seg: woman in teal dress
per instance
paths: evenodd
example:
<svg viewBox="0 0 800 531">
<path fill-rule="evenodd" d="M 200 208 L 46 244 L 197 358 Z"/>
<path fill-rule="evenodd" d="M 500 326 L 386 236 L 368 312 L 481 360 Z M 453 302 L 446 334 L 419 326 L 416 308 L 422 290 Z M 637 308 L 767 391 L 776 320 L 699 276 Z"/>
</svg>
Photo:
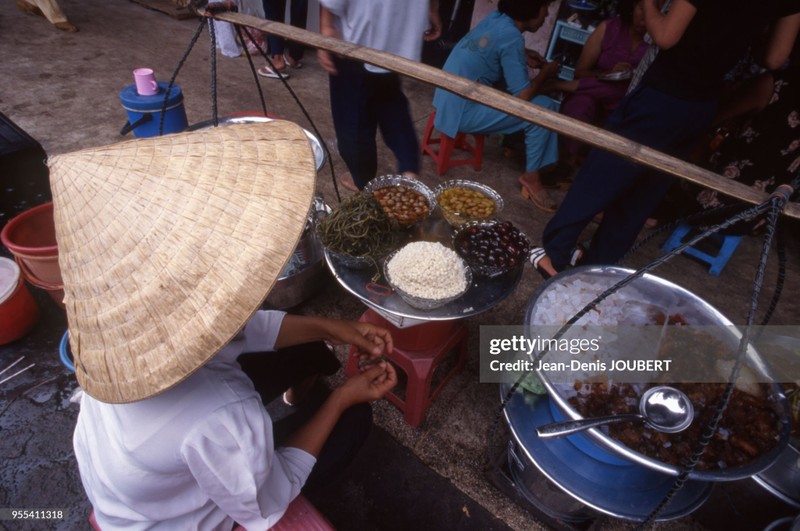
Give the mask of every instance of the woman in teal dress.
<svg viewBox="0 0 800 531">
<path fill-rule="evenodd" d="M 551 110 L 557 110 L 558 102 L 538 94 L 545 80 L 558 72 L 559 64 L 545 62 L 540 55 L 526 50 L 522 34 L 526 31 L 534 32 L 542 26 L 551 0 L 500 0 L 497 10 L 486 17 L 455 46 L 443 68 L 447 72 L 490 86 L 502 88 L 511 94 Z M 509 134 L 524 131 L 526 148 L 526 172 L 519 177 L 523 195 L 544 211 L 554 212 L 557 205 L 540 182 L 538 170 L 557 161 L 558 157 L 557 134 L 531 123 L 466 99 L 442 89 L 437 89 L 433 101 L 436 111 L 435 126 L 437 130 L 453 138 L 459 133 L 496 134 Z M 541 69 L 534 79 L 529 78 L 528 66 Z"/>
</svg>

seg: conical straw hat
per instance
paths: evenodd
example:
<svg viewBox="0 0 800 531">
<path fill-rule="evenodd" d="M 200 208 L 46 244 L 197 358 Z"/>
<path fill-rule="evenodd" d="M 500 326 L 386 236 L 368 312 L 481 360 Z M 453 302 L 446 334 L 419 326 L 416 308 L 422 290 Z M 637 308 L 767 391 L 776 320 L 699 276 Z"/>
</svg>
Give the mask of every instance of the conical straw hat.
<svg viewBox="0 0 800 531">
<path fill-rule="evenodd" d="M 276 122 L 235 125 L 161 137 L 136 140 L 52 157 L 49 162 L 60 264 L 63 278 L 71 347 L 78 381 L 86 392 L 103 402 L 122 403 L 144 399 L 176 385 L 205 363 L 231 339 L 259 307 L 283 269 L 304 230 L 315 186 L 315 162 L 305 131 L 290 122 Z"/>
</svg>

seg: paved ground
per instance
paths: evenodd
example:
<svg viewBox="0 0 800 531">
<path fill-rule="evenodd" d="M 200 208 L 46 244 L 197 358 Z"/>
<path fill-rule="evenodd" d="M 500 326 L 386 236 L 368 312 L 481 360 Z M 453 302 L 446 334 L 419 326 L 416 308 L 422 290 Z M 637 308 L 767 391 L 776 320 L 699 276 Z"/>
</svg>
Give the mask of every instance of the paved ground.
<svg viewBox="0 0 800 531">
<path fill-rule="evenodd" d="M 531 529 L 568 527 L 533 511 L 510 490 L 499 489 L 488 476 L 487 439 L 499 405 L 497 385 L 478 383 L 478 338 L 481 325 L 521 324 L 528 300 L 542 281 L 529 267 L 514 293 L 496 308 L 470 320 L 470 353 L 466 369 L 449 383 L 419 428 L 408 427 L 395 407 L 383 402 L 375 404 L 376 430 L 357 468 L 316 502 L 341 529 Z M 45 21 L 10 8 L 0 13 L 0 48 L 5 51 L 0 86 L 0 110 L 41 144 L 48 155 L 124 140 L 118 133 L 126 118 L 118 97 L 119 90 L 132 82 L 131 69 L 151 66 L 160 80 L 168 80 L 196 28 L 196 20 L 177 20 L 125 0 L 62 0 L 61 4 L 81 31 L 75 35 L 55 31 Z M 65 508 L 68 518 L 54 525 L 0 522 L 6 529 L 84 529 L 89 508 L 79 482 L 71 450 L 71 434 L 77 409 L 67 401 L 76 383 L 57 360 L 57 345 L 66 327 L 65 317 L 42 292 L 35 293 L 44 313 L 39 325 L 26 339 L 0 348 L 0 369 L 23 354 L 38 364 L 32 371 L 0 387 L 0 508 L 23 507 Z M 657 273 L 688 288 L 725 312 L 736 323 L 742 322 L 751 291 L 760 240 L 748 237 L 720 277 L 709 276 L 702 265 L 679 256 L 660 268 Z M 690 517 L 657 526 L 661 529 L 760 529 L 776 518 L 796 512 L 747 480 L 717 486 L 708 502 Z M 499 190 L 506 202 L 505 216 L 536 240 L 549 217 L 521 199 L 515 182 L 523 160 L 505 158 L 495 138 L 487 140 L 484 167 L 480 174 L 464 167 L 451 170 L 446 177 L 477 179 Z M 211 118 L 208 39 L 204 33 L 177 79 L 186 96 L 185 105 L 190 124 Z M 258 94 L 245 60 L 218 57 L 219 114 L 260 109 Z M 304 69 L 294 72 L 289 82 L 328 144 L 333 145 L 326 76 L 309 53 Z M 364 307 L 330 280 L 315 298 L 295 311 L 357 319 Z M 792 295 L 798 292 L 798 239 L 789 240 L 789 269 L 786 291 L 772 323 L 791 325 L 800 323 L 800 301 Z M 270 112 L 311 128 L 297 105 L 277 80 L 259 80 Z M 431 110 L 432 87 L 410 81 L 405 85 L 420 134 Z M 573 527 L 600 529 L 627 529 L 631 525 L 592 513 L 592 520 Z M 641 265 L 657 256 L 663 235 L 637 253 L 629 265 Z M 337 203 L 328 166 L 320 172 L 318 187 L 330 203 Z M 429 159 L 424 161 L 422 180 L 431 185 L 440 182 Z M 391 154 L 382 147 L 379 172 L 394 172 Z M 539 493 L 550 490 L 544 479 L 532 487 Z M 775 281 L 774 255 L 768 273 L 768 284 Z M 345 167 L 336 156 L 332 163 L 338 173 Z"/>
</svg>

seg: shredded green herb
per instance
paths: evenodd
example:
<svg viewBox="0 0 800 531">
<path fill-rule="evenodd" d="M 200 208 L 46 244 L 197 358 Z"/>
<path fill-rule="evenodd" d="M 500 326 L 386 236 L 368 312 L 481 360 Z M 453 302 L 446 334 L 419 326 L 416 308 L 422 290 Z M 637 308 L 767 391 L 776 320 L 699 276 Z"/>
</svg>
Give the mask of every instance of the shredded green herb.
<svg viewBox="0 0 800 531">
<path fill-rule="evenodd" d="M 393 250 L 396 240 L 394 225 L 372 194 L 360 193 L 345 200 L 335 209 L 318 223 L 317 232 L 323 245 L 332 251 L 353 257 L 362 257 L 376 260 L 384 256 Z"/>
</svg>

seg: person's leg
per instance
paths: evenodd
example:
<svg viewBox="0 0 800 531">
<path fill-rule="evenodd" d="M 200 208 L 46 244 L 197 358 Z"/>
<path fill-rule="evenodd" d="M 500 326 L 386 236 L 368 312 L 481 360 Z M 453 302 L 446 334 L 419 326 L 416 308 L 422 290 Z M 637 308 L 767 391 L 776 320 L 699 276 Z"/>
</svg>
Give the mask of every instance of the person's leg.
<svg viewBox="0 0 800 531">
<path fill-rule="evenodd" d="M 543 238 L 545 250 L 555 269 L 560 270 L 568 266 L 571 254 L 582 231 L 597 213 L 605 211 L 602 221 L 593 241 L 591 254 L 584 257 L 583 263 L 600 263 L 613 264 L 620 260 L 635 239 L 647 217 L 669 187 L 669 178 L 651 176 L 646 168 L 599 149 L 593 149 L 575 180 L 559 210 L 544 229 Z M 639 87 L 626 98 L 608 121 L 607 128 L 611 131 L 659 150 L 675 154 L 703 132 L 713 117 L 716 106 L 713 102 L 700 102 L 681 100 L 646 87 Z"/>
<path fill-rule="evenodd" d="M 525 133 L 526 155 L 526 172 L 519 177 L 519 182 L 522 187 L 523 196 L 532 200 L 536 206 L 549 212 L 554 211 L 556 203 L 552 200 L 540 180 L 539 171 L 542 166 L 557 161 L 557 136 L 553 133 L 536 125 L 480 104 L 468 102 L 465 107 L 461 117 L 459 131 L 466 133 L 493 134 L 511 134 L 521 131 Z M 555 102 L 549 98 L 536 96 L 531 102 L 535 104 L 542 104 L 552 109 Z"/>
<path fill-rule="evenodd" d="M 315 342 L 286 348 L 273 352 L 265 352 L 249 353 L 239 356 L 238 361 L 243 370 L 253 382 L 255 388 L 262 398 L 262 402 L 266 405 L 291 387 L 297 385 L 315 375 L 333 375 L 340 367 L 338 360 L 324 342 Z"/>
<path fill-rule="evenodd" d="M 525 128 L 526 172 L 536 172 L 549 165 L 558 161 L 558 135 L 552 131 L 534 124 L 526 123 Z M 546 96 L 536 96 L 531 103 L 552 111 L 557 111 L 559 106 L 558 102 Z"/>
<path fill-rule="evenodd" d="M 374 78 L 375 86 L 369 105 L 374 109 L 383 140 L 393 153 L 397 161 L 398 173 L 403 174 L 411 173 L 417 175 L 420 169 L 420 152 L 419 143 L 410 112 L 409 103 L 402 90 L 401 79 L 396 73 L 387 74 L 369 74 Z"/>
<path fill-rule="evenodd" d="M 590 94 L 577 92 L 566 98 L 561 107 L 561 113 L 565 115 L 582 121 L 586 123 L 594 123 L 597 113 L 596 99 Z M 564 161 L 574 165 L 577 163 L 579 152 L 583 143 L 576 139 L 568 136 L 563 136 L 560 140 Z"/>
<path fill-rule="evenodd" d="M 307 24 L 308 12 L 308 0 L 291 0 L 290 13 L 290 24 L 295 27 L 305 29 Z M 287 42 L 289 66 L 296 67 L 300 64 L 300 60 L 304 57 L 305 46 L 300 43 L 293 41 Z"/>
<path fill-rule="evenodd" d="M 282 57 L 284 52 L 284 38 L 271 34 L 267 34 L 268 52 L 276 69 L 280 70 L 286 67 Z M 285 14 L 286 0 L 263 0 L 263 6 L 265 19 L 282 23 L 285 19 Z"/>
<path fill-rule="evenodd" d="M 369 98 L 371 81 L 362 63 L 344 59 L 336 59 L 337 75 L 329 75 L 331 106 L 338 149 L 340 155 L 347 166 L 357 187 L 361 189 L 375 176 L 377 165 L 377 149 L 376 140 L 377 124 L 366 103 Z"/>
</svg>

